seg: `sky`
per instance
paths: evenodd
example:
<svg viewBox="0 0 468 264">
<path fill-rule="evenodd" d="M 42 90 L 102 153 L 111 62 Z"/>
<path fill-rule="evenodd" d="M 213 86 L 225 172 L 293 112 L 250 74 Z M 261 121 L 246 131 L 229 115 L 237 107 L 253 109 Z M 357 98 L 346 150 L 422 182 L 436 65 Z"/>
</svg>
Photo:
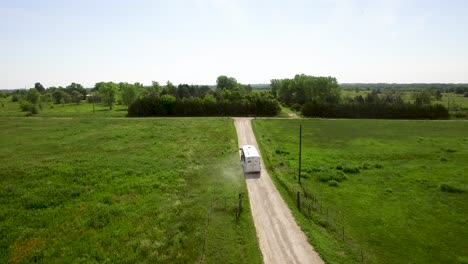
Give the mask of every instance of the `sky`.
<svg viewBox="0 0 468 264">
<path fill-rule="evenodd" d="M 46 87 L 67 85 L 74 81 L 91 88 L 96 82 L 107 81 L 150 84 L 151 81 L 196 84 L 214 84 L 218 75 L 232 76 L 242 83 L 266 83 L 275 78 L 292 78 L 296 74 L 336 77 L 339 83 L 362 82 L 415 83 L 468 83 L 468 1 L 398 0 L 156 0 L 41 0 L 0 0 L 0 89 L 30 88 L 39 81 Z"/>
</svg>

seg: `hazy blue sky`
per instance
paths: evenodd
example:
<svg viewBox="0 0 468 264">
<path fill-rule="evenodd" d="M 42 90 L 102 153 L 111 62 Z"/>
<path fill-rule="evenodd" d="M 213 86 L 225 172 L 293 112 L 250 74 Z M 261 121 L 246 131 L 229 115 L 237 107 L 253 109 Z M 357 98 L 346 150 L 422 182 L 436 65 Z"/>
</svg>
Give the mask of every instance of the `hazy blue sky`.
<svg viewBox="0 0 468 264">
<path fill-rule="evenodd" d="M 243 83 L 267 83 L 272 78 L 292 77 L 297 73 L 316 75 L 334 76 L 341 82 L 468 82 L 468 1 L 396 0 L 369 1 L 323 0 L 244 0 L 169 0 L 165 1 L 69 0 L 0 0 L 0 89 L 30 87 L 38 81 L 47 87 L 79 82 L 88 87 L 99 81 L 119 81 L 149 83 L 153 80 L 164 83 L 168 80 L 177 83 L 213 84 L 220 74 L 233 76 Z"/>
</svg>

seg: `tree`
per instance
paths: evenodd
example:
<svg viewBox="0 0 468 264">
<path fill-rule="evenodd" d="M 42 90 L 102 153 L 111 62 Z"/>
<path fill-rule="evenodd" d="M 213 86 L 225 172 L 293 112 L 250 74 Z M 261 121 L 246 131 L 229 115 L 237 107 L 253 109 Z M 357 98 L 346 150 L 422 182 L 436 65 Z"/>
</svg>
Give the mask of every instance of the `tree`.
<svg viewBox="0 0 468 264">
<path fill-rule="evenodd" d="M 122 103 L 128 107 L 129 106 L 136 100 L 137 96 L 137 90 L 136 86 L 131 84 L 125 83 L 120 83 L 119 85 L 121 90 L 122 102 Z"/>
<path fill-rule="evenodd" d="M 151 87 L 157 95 L 159 95 L 161 88 L 159 83 L 155 81 L 152 81 L 152 83 Z"/>
<path fill-rule="evenodd" d="M 154 81 L 151 82 L 153 83 L 149 86 L 143 86 L 140 90 L 139 88 L 135 86 L 135 87 L 137 90 L 138 98 L 141 98 L 150 97 L 154 99 L 158 97 L 161 91 L 161 88 L 158 82 Z"/>
<path fill-rule="evenodd" d="M 371 91 L 373 92 L 367 94 L 366 99 L 365 98 L 366 103 L 371 104 L 375 104 L 380 102 L 380 98 L 377 91 L 375 90 Z"/>
<path fill-rule="evenodd" d="M 44 102 L 45 102 L 49 103 L 53 101 L 53 97 L 51 93 L 47 93 L 43 95 L 42 96 L 41 101 Z"/>
<path fill-rule="evenodd" d="M 66 87 L 66 90 L 69 94 L 73 96 L 72 93 L 73 91 L 77 91 L 82 94 L 82 98 L 85 98 L 87 94 L 87 92 L 85 88 L 80 84 L 76 83 L 71 83 L 70 85 Z"/>
<path fill-rule="evenodd" d="M 32 88 L 28 90 L 27 96 L 27 100 L 34 105 L 38 105 L 40 102 L 40 98 L 41 96 L 38 90 Z"/>
<path fill-rule="evenodd" d="M 59 89 L 55 89 L 52 93 L 53 99 L 54 99 L 54 103 L 58 104 L 62 103 L 64 96 L 65 92 Z"/>
<path fill-rule="evenodd" d="M 116 95 L 118 90 L 118 85 L 112 82 L 108 82 L 108 83 L 101 82 L 96 84 L 94 87 L 98 89 L 101 100 L 105 105 L 109 107 L 109 109 L 112 109 L 116 99 Z"/>
<path fill-rule="evenodd" d="M 40 102 L 41 95 L 36 88 L 32 88 L 30 89 L 29 89 L 26 95 L 26 101 L 20 101 L 20 108 L 24 111 L 30 112 L 28 113 L 30 114 L 38 114 L 41 107 Z"/>
<path fill-rule="evenodd" d="M 190 91 L 189 86 L 188 84 L 179 84 L 177 90 L 176 94 L 178 99 L 190 97 L 191 95 Z"/>
<path fill-rule="evenodd" d="M 364 97 L 363 99 L 362 95 L 359 95 L 355 97 L 353 101 L 359 104 L 364 104 L 365 102 Z"/>
<path fill-rule="evenodd" d="M 413 93 L 413 98 L 415 99 L 415 103 L 419 105 L 430 104 L 431 102 L 431 95 L 429 91 L 428 90 L 424 90 L 424 91 L 417 93 Z"/>
<path fill-rule="evenodd" d="M 216 88 L 219 90 L 234 90 L 238 85 L 237 80 L 234 78 L 222 75 L 218 77 L 216 83 Z"/>
<path fill-rule="evenodd" d="M 39 93 L 45 93 L 46 90 L 45 89 L 41 83 L 37 82 L 34 87 Z"/>
<path fill-rule="evenodd" d="M 437 101 L 441 101 L 443 96 L 441 91 L 439 90 L 438 89 L 435 93 L 435 98 Z"/>
<path fill-rule="evenodd" d="M 281 102 L 288 105 L 297 104 L 303 105 L 302 104 L 313 101 L 334 104 L 341 102 L 341 91 L 336 79 L 332 77 L 320 77 L 310 76 L 302 74 L 298 74 L 292 79 L 283 79 L 279 80 L 275 79 L 271 80 L 271 85 L 273 93 Z"/>
<path fill-rule="evenodd" d="M 176 100 L 175 96 L 166 94 L 167 95 L 162 95 L 160 99 L 161 105 L 163 107 L 165 115 L 173 115 L 174 111 L 175 103 L 176 105 Z"/>
<path fill-rule="evenodd" d="M 177 87 L 173 85 L 170 81 L 167 81 L 166 86 L 164 86 L 163 91 L 161 93 L 162 95 L 166 94 L 176 96 L 177 92 Z"/>
<path fill-rule="evenodd" d="M 76 103 L 77 105 L 80 104 L 81 98 L 82 100 L 82 95 L 79 91 L 75 90 L 71 92 L 71 97 L 72 101 Z"/>
<path fill-rule="evenodd" d="M 65 92 L 63 92 L 63 96 L 61 100 L 62 105 L 64 106 L 65 103 L 69 103 L 72 102 L 72 97 L 70 96 L 71 95 Z"/>
</svg>

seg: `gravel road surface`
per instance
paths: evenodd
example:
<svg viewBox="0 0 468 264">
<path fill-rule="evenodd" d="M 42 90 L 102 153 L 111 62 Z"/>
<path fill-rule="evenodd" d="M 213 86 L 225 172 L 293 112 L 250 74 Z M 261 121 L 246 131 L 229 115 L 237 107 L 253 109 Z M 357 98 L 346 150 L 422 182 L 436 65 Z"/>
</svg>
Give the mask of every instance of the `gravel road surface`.
<svg viewBox="0 0 468 264">
<path fill-rule="evenodd" d="M 278 192 L 262 162 L 261 175 L 246 175 L 246 181 L 248 190 L 251 209 L 261 250 L 263 257 L 264 263 L 306 263 L 315 264 L 324 263 L 313 247 L 309 244 L 305 235 L 300 229 L 293 217 L 290 210 Z M 238 137 L 238 142 L 239 146 L 248 144 L 256 146 L 259 150 L 251 125 L 251 118 L 234 118 Z"/>
</svg>

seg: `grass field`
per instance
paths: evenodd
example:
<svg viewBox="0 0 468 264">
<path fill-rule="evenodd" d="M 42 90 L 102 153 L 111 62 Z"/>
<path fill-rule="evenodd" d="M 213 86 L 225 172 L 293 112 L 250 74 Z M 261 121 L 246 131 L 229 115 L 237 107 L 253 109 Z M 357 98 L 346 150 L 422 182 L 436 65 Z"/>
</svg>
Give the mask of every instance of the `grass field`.
<svg viewBox="0 0 468 264">
<path fill-rule="evenodd" d="M 94 119 L 8 118 L 2 117 L 0 123 L 0 263 L 203 263 L 261 263 L 261 257 L 251 216 L 245 184 L 238 162 L 236 135 L 232 120 L 219 118 L 203 119 Z M 235 220 L 238 192 L 243 193 L 243 211 L 239 220 Z"/>
<path fill-rule="evenodd" d="M 291 208 L 299 224 L 325 260 L 331 263 L 346 263 L 361 262 L 363 258 L 365 263 L 468 263 L 468 179 L 466 175 L 468 168 L 468 121 L 398 121 L 376 120 L 254 120 L 254 129 L 266 164 L 278 188 Z M 294 168 L 298 167 L 298 139 L 300 122 L 303 126 L 303 138 L 302 187 L 299 186 Z M 300 213 L 296 207 L 296 191 L 307 193 L 309 204 L 315 204 L 310 215 L 304 207 Z M 341 252 L 337 244 L 343 245 Z"/>
<path fill-rule="evenodd" d="M 46 117 L 87 117 L 91 118 L 96 117 L 123 117 L 127 115 L 127 107 L 122 105 L 115 105 L 112 110 L 102 104 L 98 103 L 94 104 L 94 113 L 93 110 L 93 104 L 83 101 L 78 105 L 73 103 L 69 104 L 64 104 L 42 103 L 42 109 L 37 116 Z M 26 112 L 21 111 L 19 102 L 11 102 L 11 97 L 6 98 L 0 98 L 0 117 L 22 117 L 26 116 Z"/>
</svg>

